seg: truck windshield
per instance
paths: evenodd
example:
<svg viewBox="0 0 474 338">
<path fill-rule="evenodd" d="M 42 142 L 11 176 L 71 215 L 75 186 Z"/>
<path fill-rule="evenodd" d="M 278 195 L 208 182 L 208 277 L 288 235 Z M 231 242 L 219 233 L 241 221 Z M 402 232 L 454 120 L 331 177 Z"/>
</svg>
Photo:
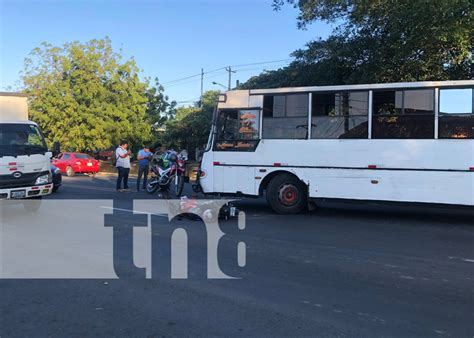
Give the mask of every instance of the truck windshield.
<svg viewBox="0 0 474 338">
<path fill-rule="evenodd" d="M 47 152 L 47 147 L 43 136 L 40 130 L 36 125 L 30 124 L 13 124 L 8 123 L 4 124 L 0 124 L 0 156 L 13 156 L 39 154 Z"/>
</svg>

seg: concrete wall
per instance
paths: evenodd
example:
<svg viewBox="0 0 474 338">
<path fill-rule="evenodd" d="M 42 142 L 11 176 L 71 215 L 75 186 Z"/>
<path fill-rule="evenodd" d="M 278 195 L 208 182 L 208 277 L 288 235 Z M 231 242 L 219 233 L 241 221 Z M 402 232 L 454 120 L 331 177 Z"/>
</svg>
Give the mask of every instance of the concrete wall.
<svg viewBox="0 0 474 338">
<path fill-rule="evenodd" d="M 0 92 L 0 120 L 28 120 L 28 115 L 27 96 L 23 94 L 17 93 L 8 93 Z"/>
</svg>

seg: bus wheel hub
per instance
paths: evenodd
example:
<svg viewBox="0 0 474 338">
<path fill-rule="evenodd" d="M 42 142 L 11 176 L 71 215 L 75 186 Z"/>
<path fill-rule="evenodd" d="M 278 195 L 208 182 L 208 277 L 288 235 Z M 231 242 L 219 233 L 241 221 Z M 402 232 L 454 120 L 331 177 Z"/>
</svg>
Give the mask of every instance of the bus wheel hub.
<svg viewBox="0 0 474 338">
<path fill-rule="evenodd" d="M 293 205 L 297 202 L 298 198 L 298 188 L 291 184 L 284 184 L 280 189 L 279 198 L 282 204 L 289 206 Z"/>
</svg>

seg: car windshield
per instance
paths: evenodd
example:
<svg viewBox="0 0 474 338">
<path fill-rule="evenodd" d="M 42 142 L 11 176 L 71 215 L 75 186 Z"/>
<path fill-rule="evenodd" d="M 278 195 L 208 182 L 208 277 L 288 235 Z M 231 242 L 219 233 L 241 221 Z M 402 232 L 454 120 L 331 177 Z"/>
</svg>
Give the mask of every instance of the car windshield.
<svg viewBox="0 0 474 338">
<path fill-rule="evenodd" d="M 76 159 L 91 159 L 91 157 L 89 155 L 81 153 L 76 153 L 75 156 Z"/>
<path fill-rule="evenodd" d="M 43 136 L 40 130 L 36 125 L 30 124 L 13 124 L 7 123 L 5 124 L 0 124 L 0 156 L 13 156 L 26 155 L 39 154 L 47 152 L 47 147 Z"/>
</svg>

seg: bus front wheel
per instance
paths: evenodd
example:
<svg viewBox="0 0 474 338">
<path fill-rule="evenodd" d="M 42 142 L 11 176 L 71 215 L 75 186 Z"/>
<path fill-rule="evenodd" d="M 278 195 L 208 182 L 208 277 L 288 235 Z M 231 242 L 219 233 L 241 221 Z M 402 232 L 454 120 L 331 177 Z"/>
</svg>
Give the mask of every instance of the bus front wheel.
<svg viewBox="0 0 474 338">
<path fill-rule="evenodd" d="M 296 177 L 290 174 L 280 174 L 273 178 L 269 183 L 266 190 L 266 199 L 271 208 L 276 212 L 280 214 L 296 214 L 305 211 L 307 207 L 307 190 L 305 185 Z"/>
</svg>

